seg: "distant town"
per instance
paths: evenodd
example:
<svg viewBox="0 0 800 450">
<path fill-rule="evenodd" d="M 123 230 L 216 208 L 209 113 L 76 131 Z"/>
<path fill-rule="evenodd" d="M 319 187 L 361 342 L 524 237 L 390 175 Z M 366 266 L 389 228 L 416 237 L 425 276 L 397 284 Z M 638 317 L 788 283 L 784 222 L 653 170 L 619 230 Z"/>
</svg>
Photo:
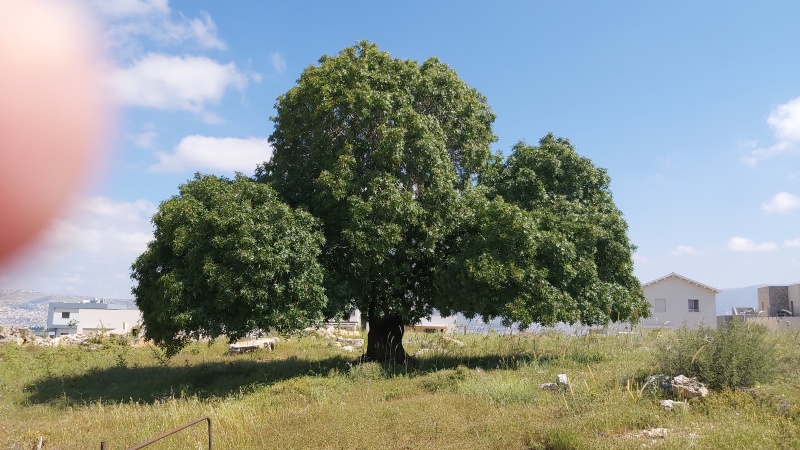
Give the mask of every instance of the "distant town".
<svg viewBox="0 0 800 450">
<path fill-rule="evenodd" d="M 96 297 L 85 295 L 41 293 L 28 290 L 0 290 L 0 326 L 16 326 L 28 328 L 35 330 L 44 330 L 47 326 L 48 303 L 54 302 L 77 303 L 86 302 L 102 302 L 135 308 L 135 301 L 131 299 L 113 299 Z M 716 295 L 716 315 L 720 316 L 732 314 L 734 308 L 753 308 L 758 310 L 758 288 L 767 285 L 755 285 L 741 288 L 723 289 Z M 486 330 L 489 326 L 494 329 L 501 328 L 500 323 L 485 325 L 478 319 L 471 321 L 459 317 L 458 328 L 467 327 L 472 330 Z"/>
<path fill-rule="evenodd" d="M 108 299 L 79 295 L 43 293 L 25 290 L 0 290 L 0 325 L 25 327 L 34 330 L 45 329 L 47 324 L 48 305 L 52 302 L 72 302 L 76 303 L 96 301 L 103 301 L 107 303 L 125 305 L 131 307 L 135 307 L 134 299 Z"/>
</svg>

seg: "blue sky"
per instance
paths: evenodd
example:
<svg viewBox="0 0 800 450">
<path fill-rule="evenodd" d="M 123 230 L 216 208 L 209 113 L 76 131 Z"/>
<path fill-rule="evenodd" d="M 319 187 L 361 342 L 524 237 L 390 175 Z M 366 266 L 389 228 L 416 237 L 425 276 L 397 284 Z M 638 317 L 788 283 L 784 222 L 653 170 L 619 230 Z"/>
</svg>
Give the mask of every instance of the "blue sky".
<svg viewBox="0 0 800 450">
<path fill-rule="evenodd" d="M 370 40 L 396 57 L 421 61 L 434 55 L 452 67 L 469 84 L 485 95 L 496 116 L 494 149 L 506 153 L 517 140 L 533 143 L 549 132 L 570 139 L 579 152 L 610 173 L 615 201 L 627 220 L 635 252 L 636 274 L 643 283 L 673 272 L 721 289 L 768 283 L 781 284 L 800 282 L 800 35 L 797 31 L 800 1 L 678 1 L 360 2 L 301 2 L 116 0 L 88 2 L 104 27 L 103 43 L 111 60 L 107 76 L 119 113 L 116 139 L 109 146 L 104 170 L 86 174 L 88 184 L 39 242 L 11 266 L 0 269 L 0 289 L 22 289 L 115 298 L 130 298 L 129 266 L 153 235 L 148 217 L 195 172 L 231 175 L 238 170 L 250 175 L 257 163 L 268 159 L 275 98 L 292 87 L 304 68 L 360 40 Z"/>
</svg>

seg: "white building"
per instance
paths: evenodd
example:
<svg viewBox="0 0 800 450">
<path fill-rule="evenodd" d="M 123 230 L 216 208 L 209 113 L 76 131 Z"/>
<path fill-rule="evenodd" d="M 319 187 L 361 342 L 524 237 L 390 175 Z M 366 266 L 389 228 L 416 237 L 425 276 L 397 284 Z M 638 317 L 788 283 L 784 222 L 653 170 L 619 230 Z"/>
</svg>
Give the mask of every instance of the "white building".
<svg viewBox="0 0 800 450">
<path fill-rule="evenodd" d="M 651 317 L 641 321 L 639 326 L 650 327 L 679 328 L 684 325 L 693 328 L 703 325 L 712 328 L 717 328 L 716 307 L 716 295 L 721 292 L 714 288 L 677 274 L 673 272 L 665 276 L 649 282 L 642 285 L 643 292 L 651 306 Z"/>
<path fill-rule="evenodd" d="M 134 328 L 140 327 L 142 322 L 140 310 L 136 309 L 130 309 L 125 305 L 109 304 L 98 301 L 86 301 L 79 303 L 51 302 L 48 306 L 48 312 L 47 325 L 50 335 L 58 336 L 72 334 L 83 334 L 100 331 L 112 333 L 128 333 Z"/>
<path fill-rule="evenodd" d="M 336 328 L 355 330 L 361 329 L 362 324 L 362 320 L 360 310 L 354 309 L 352 313 L 348 318 L 339 320 L 332 320 L 325 323 L 325 326 L 332 326 Z"/>
<path fill-rule="evenodd" d="M 435 332 L 445 333 L 454 331 L 456 324 L 456 316 L 443 317 L 435 311 L 430 320 L 423 318 L 416 324 L 405 326 L 406 331 Z M 350 317 L 345 320 L 333 320 L 325 323 L 325 326 L 332 326 L 336 328 L 359 330 L 363 328 L 367 331 L 369 328 L 368 323 L 362 323 L 362 316 L 359 309 L 354 309 Z M 366 321 L 366 317 L 363 317 L 364 321 Z"/>
</svg>

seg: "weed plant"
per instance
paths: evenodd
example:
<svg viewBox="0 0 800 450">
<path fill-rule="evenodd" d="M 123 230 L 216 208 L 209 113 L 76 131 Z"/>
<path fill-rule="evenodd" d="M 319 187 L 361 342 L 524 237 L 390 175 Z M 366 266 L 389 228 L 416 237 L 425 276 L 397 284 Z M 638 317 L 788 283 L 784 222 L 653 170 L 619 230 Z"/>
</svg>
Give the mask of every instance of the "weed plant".
<svg viewBox="0 0 800 450">
<path fill-rule="evenodd" d="M 761 325 L 735 320 L 717 329 L 703 327 L 695 329 L 681 328 L 661 339 L 654 357 L 659 372 L 674 376 L 681 375 L 696 377 L 710 388 L 718 390 L 727 389 L 732 390 L 752 387 L 759 383 L 771 381 L 777 373 L 778 360 L 775 348 L 776 336 Z"/>
</svg>

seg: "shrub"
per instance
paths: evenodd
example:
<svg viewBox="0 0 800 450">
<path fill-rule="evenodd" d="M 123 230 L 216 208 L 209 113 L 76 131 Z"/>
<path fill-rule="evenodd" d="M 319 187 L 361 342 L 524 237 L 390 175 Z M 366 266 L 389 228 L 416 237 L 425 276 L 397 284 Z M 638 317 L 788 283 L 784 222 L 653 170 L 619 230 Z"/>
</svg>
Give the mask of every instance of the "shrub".
<svg viewBox="0 0 800 450">
<path fill-rule="evenodd" d="M 696 377 L 712 389 L 739 389 L 749 387 L 761 382 L 769 381 L 775 376 L 777 359 L 774 347 L 770 342 L 768 330 L 762 326 L 734 320 L 716 330 L 705 327 L 690 329 L 684 327 L 664 336 L 659 343 L 655 356 L 655 365 L 659 371 L 673 376 L 682 375 Z"/>
<path fill-rule="evenodd" d="M 556 450 L 569 450 L 582 448 L 586 448 L 586 443 L 581 441 L 579 434 L 574 430 L 563 428 L 556 428 L 537 433 L 537 435 L 528 437 L 527 447 L 531 449 Z"/>
<path fill-rule="evenodd" d="M 350 368 L 349 375 L 352 380 L 359 381 L 370 380 L 375 381 L 387 378 L 387 374 L 382 365 L 376 362 L 365 362 L 353 366 Z"/>
<path fill-rule="evenodd" d="M 426 390 L 433 393 L 442 392 L 455 392 L 459 384 L 467 379 L 471 374 L 471 370 L 463 365 L 459 365 L 456 369 L 447 369 L 434 372 L 421 379 L 421 386 Z"/>
</svg>

